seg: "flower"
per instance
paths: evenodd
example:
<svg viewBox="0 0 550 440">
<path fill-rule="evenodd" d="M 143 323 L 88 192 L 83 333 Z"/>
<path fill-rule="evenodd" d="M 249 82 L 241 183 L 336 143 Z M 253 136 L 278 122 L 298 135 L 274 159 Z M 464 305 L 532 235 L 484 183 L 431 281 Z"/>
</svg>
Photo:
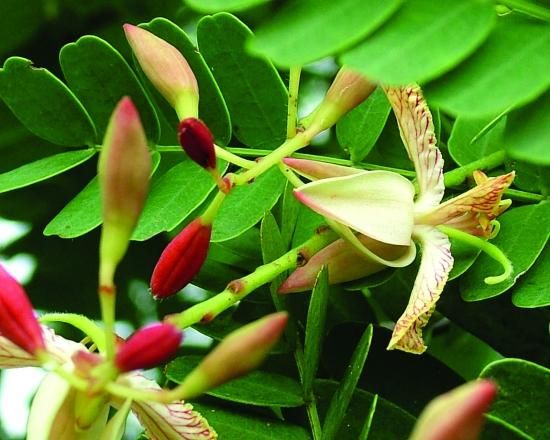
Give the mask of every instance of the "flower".
<svg viewBox="0 0 550 440">
<path fill-rule="evenodd" d="M 75 402 L 78 391 L 54 371 L 46 375 L 39 387 L 31 406 L 28 424 L 28 440 L 34 440 L 47 437 L 59 439 L 74 438 L 76 425 Z M 217 438 L 216 432 L 198 412 L 194 411 L 192 406 L 179 400 L 169 403 L 163 403 L 150 400 L 132 400 L 131 411 L 135 414 L 150 438 L 193 440 L 212 440 Z M 56 334 L 48 327 L 40 327 L 47 351 L 51 358 L 62 364 L 65 371 L 88 369 L 81 362 L 87 363 L 89 353 L 84 345 L 66 339 Z M 39 362 L 4 337 L 0 335 L 0 368 L 12 368 L 38 366 Z M 97 418 L 88 429 L 78 431 L 79 437 L 92 439 L 101 438 L 106 426 L 109 407 L 121 408 L 125 400 L 110 393 L 105 400 Z M 115 382 L 137 391 L 159 394 L 164 392 L 157 383 L 146 378 L 139 371 L 121 374 Z"/>
<path fill-rule="evenodd" d="M 470 236 L 490 237 L 493 231 L 493 220 L 510 205 L 510 201 L 500 199 L 513 180 L 514 172 L 489 179 L 481 171 L 474 174 L 478 185 L 465 193 L 441 203 L 444 194 L 443 159 L 437 146 L 431 114 L 418 86 L 413 85 L 404 87 L 388 87 L 384 89 L 394 111 L 409 158 L 413 161 L 417 177 L 418 195 L 413 184 L 404 177 L 390 171 L 362 171 L 333 165 L 329 166 L 291 159 L 286 159 L 285 163 L 305 175 L 318 179 L 295 190 L 296 197 L 307 206 L 326 217 L 330 224 L 348 243 L 337 245 L 358 252 L 368 260 L 392 267 L 401 267 L 411 263 L 415 255 L 415 241 L 422 247 L 421 263 L 407 307 L 396 323 L 388 349 L 398 349 L 413 353 L 423 353 L 426 348 L 422 339 L 422 329 L 426 324 L 444 287 L 453 264 L 448 234 L 466 233 Z M 384 245 L 399 246 L 403 252 L 394 259 L 388 259 L 379 251 Z M 490 283 L 497 282 L 510 275 L 511 267 L 509 264 L 504 276 L 485 279 Z M 375 243 L 363 245 L 363 235 Z"/>
</svg>

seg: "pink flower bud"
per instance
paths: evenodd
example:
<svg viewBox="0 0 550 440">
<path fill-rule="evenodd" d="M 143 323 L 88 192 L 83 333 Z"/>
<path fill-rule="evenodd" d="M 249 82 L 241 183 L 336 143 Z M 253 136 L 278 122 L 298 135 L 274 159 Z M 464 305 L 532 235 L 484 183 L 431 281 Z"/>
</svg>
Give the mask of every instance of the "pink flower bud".
<svg viewBox="0 0 550 440">
<path fill-rule="evenodd" d="M 183 396 L 186 400 L 200 395 L 209 390 L 233 379 L 241 376 L 258 367 L 267 356 L 280 337 L 287 323 L 288 317 L 287 312 L 279 312 L 267 316 L 249 324 L 231 333 L 217 346 L 205 358 L 184 380 L 180 388 L 185 391 Z"/>
<path fill-rule="evenodd" d="M 198 217 L 188 225 L 170 242 L 161 255 L 154 269 L 150 283 L 152 293 L 155 298 L 165 298 L 174 294 L 183 288 L 196 276 L 203 264 L 207 255 L 212 229 L 212 225 L 204 223 L 202 218 Z"/>
<path fill-rule="evenodd" d="M 484 419 L 483 414 L 489 407 L 496 394 L 497 388 L 495 384 L 487 379 L 467 383 L 438 397 L 429 403 L 418 419 L 410 440 L 474 440 L 478 439 Z"/>
<path fill-rule="evenodd" d="M 207 126 L 200 120 L 196 118 L 186 118 L 180 122 L 178 129 L 179 140 L 182 147 L 192 160 L 207 170 L 212 170 L 216 168 L 216 157 L 213 137 Z"/>
<path fill-rule="evenodd" d="M 365 76 L 342 66 L 329 89 L 325 98 L 316 110 L 302 121 L 302 125 L 306 128 L 318 133 L 332 126 L 350 111 L 367 99 L 376 88 L 376 84 L 372 83 Z"/>
<path fill-rule="evenodd" d="M 183 336 L 182 331 L 170 323 L 156 323 L 142 328 L 133 333 L 128 340 L 122 343 L 118 348 L 115 358 L 115 363 L 120 371 L 125 372 L 134 370 L 151 368 L 160 364 L 164 363 L 173 357 L 177 351 L 181 343 Z"/>
<path fill-rule="evenodd" d="M 127 39 L 139 63 L 145 74 L 154 86 L 178 113 L 181 119 L 191 116 L 196 116 L 198 111 L 198 101 L 199 97 L 197 81 L 188 63 L 181 53 L 173 46 L 150 32 L 138 27 L 125 23 L 124 28 Z"/>
<path fill-rule="evenodd" d="M 30 302 L 22 286 L 0 265 L 0 334 L 24 350 L 33 355 L 38 351 L 46 349 L 41 329 L 35 316 Z"/>
<path fill-rule="evenodd" d="M 103 228 L 100 251 L 102 263 L 112 272 L 122 258 L 127 248 L 129 240 L 142 209 L 147 194 L 151 169 L 151 158 L 147 145 L 145 134 L 136 109 L 130 98 L 126 97 L 119 102 L 112 115 L 108 126 L 99 162 L 98 173 L 102 190 L 103 206 Z"/>
</svg>

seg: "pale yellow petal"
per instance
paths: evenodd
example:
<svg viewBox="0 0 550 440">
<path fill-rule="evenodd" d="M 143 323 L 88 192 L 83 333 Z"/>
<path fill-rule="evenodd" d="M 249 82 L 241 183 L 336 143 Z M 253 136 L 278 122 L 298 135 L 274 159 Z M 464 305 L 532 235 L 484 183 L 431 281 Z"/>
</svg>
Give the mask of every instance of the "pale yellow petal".
<svg viewBox="0 0 550 440">
<path fill-rule="evenodd" d="M 413 207 L 414 187 L 407 179 L 395 173 L 384 171 L 371 171 L 349 176 L 325 179 L 309 183 L 295 190 L 296 197 L 303 203 L 323 216 L 348 226 L 358 232 L 381 242 L 391 244 L 409 246 L 413 227 Z"/>
<path fill-rule="evenodd" d="M 419 86 L 415 84 L 402 87 L 385 87 L 384 89 L 395 114 L 400 131 L 401 137 L 405 145 L 409 158 L 413 161 L 419 187 L 419 194 L 416 203 L 418 209 L 423 210 L 435 206 L 441 201 L 444 192 L 443 169 L 444 162 L 441 153 L 437 147 L 432 116 Z"/>
<path fill-rule="evenodd" d="M 450 249 L 450 241 L 445 234 L 433 227 L 427 226 L 417 226 L 415 230 L 415 239 L 420 242 L 422 249 L 422 256 L 419 271 L 414 284 L 410 299 L 405 311 L 396 323 L 388 349 L 396 349 L 417 354 L 423 353 L 426 348 L 422 338 L 422 329 L 427 323 L 433 311 L 447 280 L 454 261 Z"/>
<path fill-rule="evenodd" d="M 310 180 L 316 180 L 334 177 L 341 177 L 366 172 L 363 170 L 351 167 L 338 165 L 317 161 L 293 158 L 290 157 L 283 159 L 283 163 L 302 176 Z"/>
</svg>

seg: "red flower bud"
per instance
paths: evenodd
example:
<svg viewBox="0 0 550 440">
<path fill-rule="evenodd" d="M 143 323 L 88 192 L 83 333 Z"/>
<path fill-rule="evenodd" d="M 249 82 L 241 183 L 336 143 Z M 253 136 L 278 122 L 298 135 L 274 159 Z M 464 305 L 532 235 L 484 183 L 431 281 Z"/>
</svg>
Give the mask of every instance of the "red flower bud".
<svg viewBox="0 0 550 440">
<path fill-rule="evenodd" d="M 203 264 L 207 255 L 212 228 L 211 224 L 204 224 L 202 218 L 199 217 L 188 225 L 170 242 L 161 255 L 154 269 L 151 280 L 151 289 L 152 293 L 155 298 L 165 298 L 174 294 L 187 285 L 195 276 L 199 271 Z"/>
<path fill-rule="evenodd" d="M 171 324 L 165 323 L 157 323 L 143 327 L 131 335 L 129 339 L 120 345 L 115 357 L 115 363 L 120 371 L 125 372 L 134 370 L 151 368 L 167 361 L 173 357 L 177 351 L 183 338 L 183 334 L 180 329 Z"/>
<path fill-rule="evenodd" d="M 178 129 L 179 140 L 182 147 L 192 160 L 207 170 L 216 169 L 216 159 L 213 136 L 207 126 L 201 120 L 194 118 L 186 118 L 180 122 Z"/>
<path fill-rule="evenodd" d="M 37 351 L 45 349 L 45 345 L 41 329 L 35 316 L 30 302 L 24 290 L 16 280 L 0 266 L 0 334 L 27 352 L 34 355 Z"/>
</svg>

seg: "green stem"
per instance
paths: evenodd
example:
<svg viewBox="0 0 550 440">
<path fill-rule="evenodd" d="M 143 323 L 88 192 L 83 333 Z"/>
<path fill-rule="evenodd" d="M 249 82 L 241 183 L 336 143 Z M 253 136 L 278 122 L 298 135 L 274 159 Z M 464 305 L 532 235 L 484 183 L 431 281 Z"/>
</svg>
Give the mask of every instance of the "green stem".
<svg viewBox="0 0 550 440">
<path fill-rule="evenodd" d="M 256 166 L 243 173 L 236 176 L 235 181 L 235 185 L 240 185 L 245 184 L 256 178 L 286 157 L 292 155 L 295 151 L 308 145 L 312 135 L 309 132 L 305 131 L 286 141 L 279 147 L 271 152 L 256 163 Z"/>
<path fill-rule="evenodd" d="M 382 170 L 395 172 L 406 177 L 414 178 L 416 175 L 414 171 L 407 170 L 368 163 L 356 163 L 350 160 L 303 153 L 293 153 L 292 157 L 300 159 L 305 159 L 345 166 L 352 166 L 360 169 L 371 170 Z M 248 148 L 236 148 L 229 148 L 230 151 L 243 156 L 258 157 L 269 155 L 273 150 L 254 149 Z"/>
<path fill-rule="evenodd" d="M 296 134 L 297 111 L 298 95 L 300 80 L 301 66 L 295 66 L 290 68 L 289 77 L 288 111 L 287 116 L 287 139 L 293 138 Z"/>
<path fill-rule="evenodd" d="M 451 187 L 461 185 L 475 170 L 486 170 L 495 168 L 503 164 L 506 158 L 506 154 L 504 150 L 500 150 L 473 162 L 467 164 L 461 167 L 448 172 L 444 174 L 445 187 Z"/>
<path fill-rule="evenodd" d="M 285 164 L 281 162 L 278 165 L 281 172 L 292 185 L 296 188 L 300 187 L 304 184 L 300 179 L 289 167 L 285 166 Z"/>
<path fill-rule="evenodd" d="M 512 189 L 508 189 L 503 193 L 513 199 L 524 202 L 536 203 L 546 199 L 544 195 L 532 193 L 524 191 Z"/>
<path fill-rule="evenodd" d="M 215 145 L 215 151 L 217 157 L 228 162 L 236 165 L 242 168 L 248 169 L 253 168 L 256 164 L 254 161 L 248 160 L 238 156 L 239 155 L 234 154 L 221 146 Z M 181 146 L 166 146 L 156 145 L 156 151 L 161 152 L 182 152 Z"/>
<path fill-rule="evenodd" d="M 225 198 L 226 194 L 220 191 L 218 192 L 208 207 L 205 211 L 201 216 L 203 224 L 212 224 L 212 223 L 222 204 Z"/>
<path fill-rule="evenodd" d="M 546 8 L 532 3 L 528 1 L 522 0 L 499 0 L 496 2 L 509 8 L 517 11 L 546 21 L 550 21 L 550 11 Z"/>
<path fill-rule="evenodd" d="M 100 285 L 99 290 L 99 295 L 101 308 L 102 318 L 104 326 L 105 338 L 105 352 L 106 358 L 110 361 L 114 359 L 115 351 L 115 319 L 116 297 L 116 289 L 114 285 Z"/>
<path fill-rule="evenodd" d="M 195 305 L 181 313 L 168 316 L 166 320 L 183 329 L 202 321 L 209 322 L 224 311 L 240 301 L 257 288 L 269 282 L 283 272 L 296 268 L 300 257 L 308 258 L 335 240 L 338 236 L 333 232 L 327 229 L 316 234 L 300 246 L 296 247 L 277 259 L 271 262 L 258 267 L 254 272 L 240 279 L 232 281 L 222 292 L 211 298 Z"/>
</svg>

